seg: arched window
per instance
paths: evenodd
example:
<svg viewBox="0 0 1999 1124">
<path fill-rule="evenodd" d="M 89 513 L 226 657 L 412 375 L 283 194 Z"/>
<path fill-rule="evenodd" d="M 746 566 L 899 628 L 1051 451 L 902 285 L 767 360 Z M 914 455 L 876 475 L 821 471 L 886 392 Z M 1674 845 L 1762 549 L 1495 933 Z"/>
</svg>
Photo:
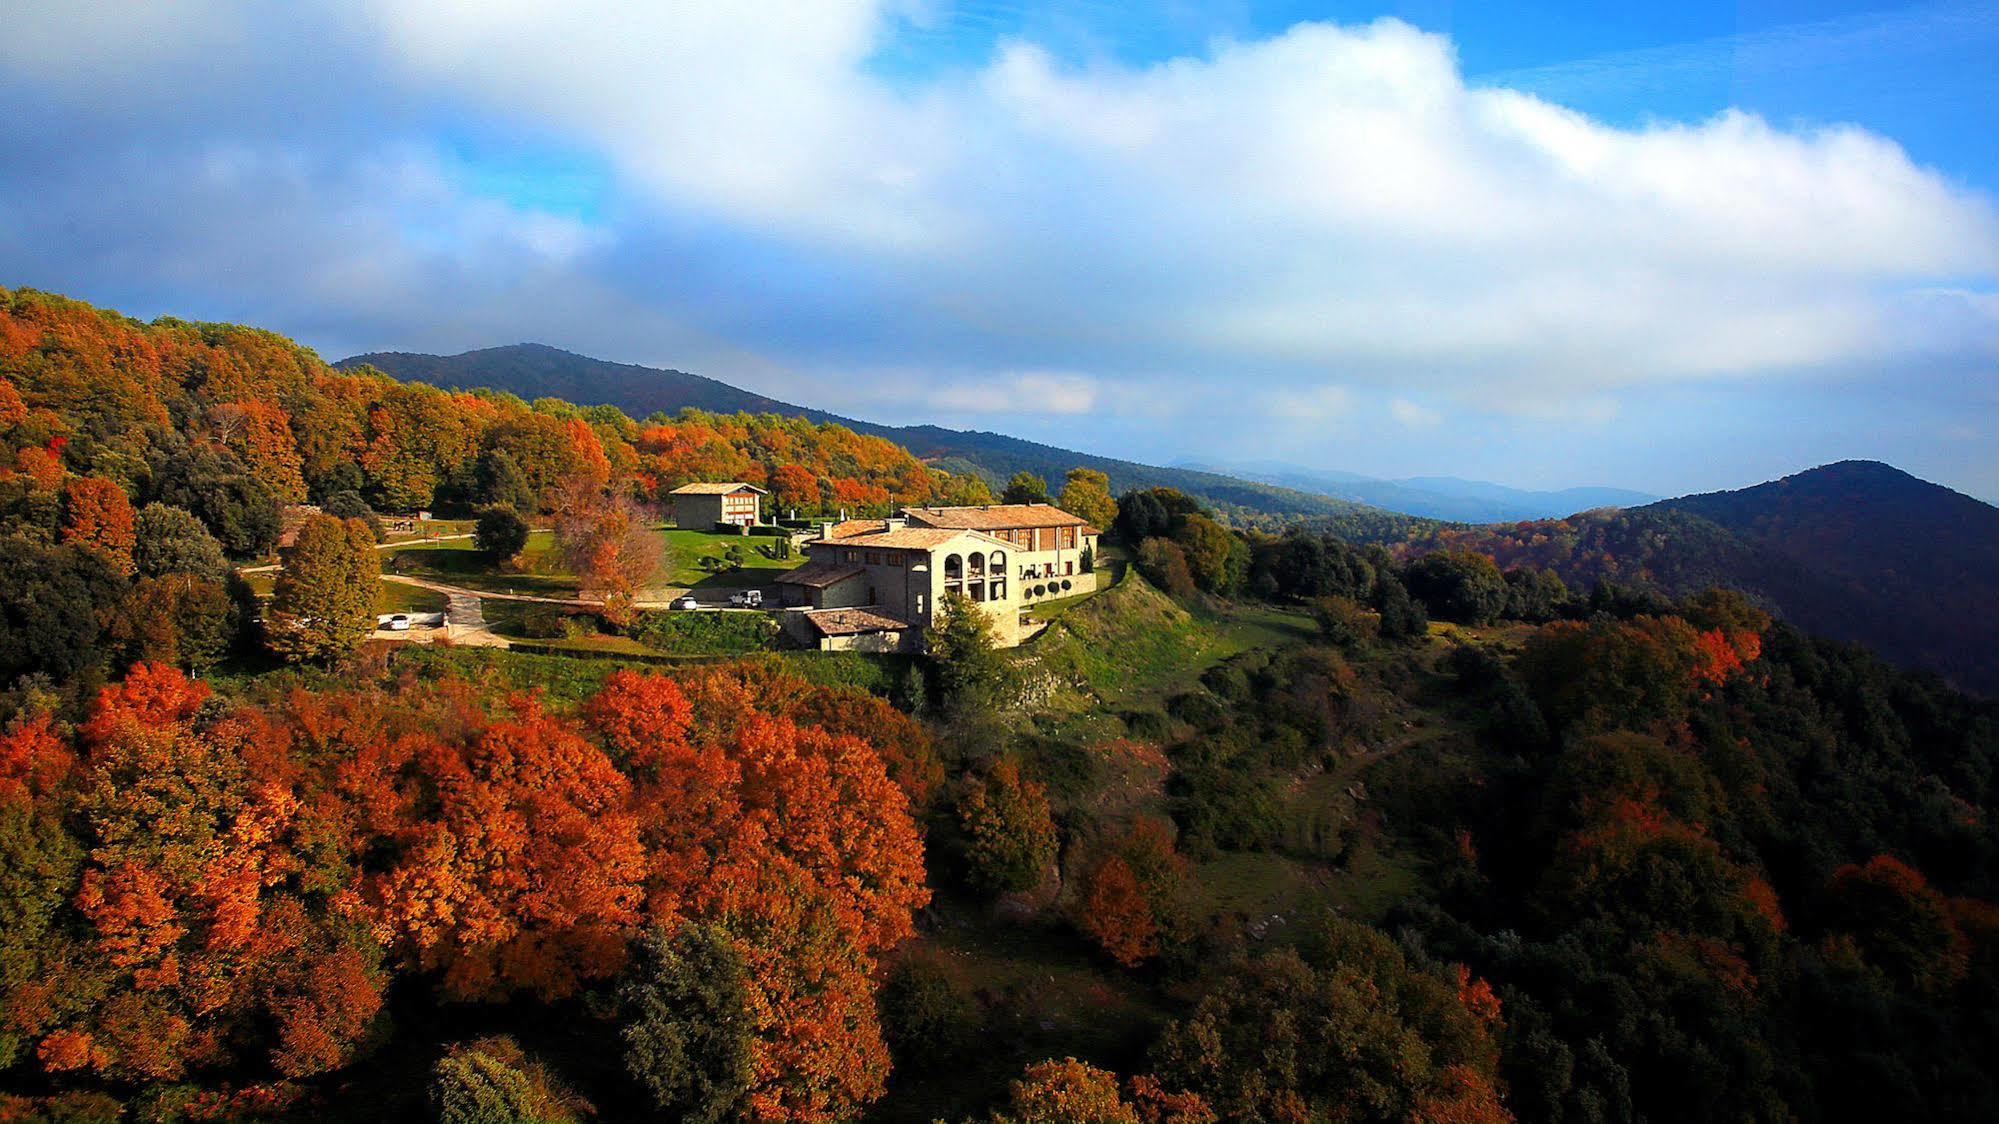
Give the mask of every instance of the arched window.
<svg viewBox="0 0 1999 1124">
<path fill-rule="evenodd" d="M 976 579 L 985 576 L 985 558 L 983 554 L 973 552 L 968 559 L 968 577 Z"/>
<path fill-rule="evenodd" d="M 1006 561 L 1004 553 L 1000 551 L 993 551 L 990 557 L 990 572 L 997 574 L 1004 574 Z"/>
<path fill-rule="evenodd" d="M 960 589 L 963 583 L 963 558 L 957 554 L 951 554 L 944 559 L 944 571 L 946 590 L 951 591 Z"/>
</svg>

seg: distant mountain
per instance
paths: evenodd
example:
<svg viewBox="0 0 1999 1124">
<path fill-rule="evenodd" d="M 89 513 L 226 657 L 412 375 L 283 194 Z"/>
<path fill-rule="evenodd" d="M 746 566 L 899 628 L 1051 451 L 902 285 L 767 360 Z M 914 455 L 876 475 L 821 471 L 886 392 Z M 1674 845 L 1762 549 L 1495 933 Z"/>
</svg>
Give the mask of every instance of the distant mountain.
<svg viewBox="0 0 1999 1124">
<path fill-rule="evenodd" d="M 1999 695 L 1999 509 L 1881 463 L 1848 460 L 1745 489 L 1682 497 L 1622 511 L 1591 511 L 1567 518 L 1468 528 L 1440 528 L 1414 538 L 1403 550 L 1462 546 L 1492 554 L 1503 566 L 1528 564 L 1552 567 L 1576 583 L 1609 579 L 1684 593 L 1715 583 L 1759 595 L 1793 623 L 1812 633 L 1869 645 L 1901 663 L 1935 670 L 1965 689 Z"/>
<path fill-rule="evenodd" d="M 444 356 L 404 352 L 382 352 L 353 356 L 334 365 L 346 369 L 369 364 L 399 378 L 447 388 L 485 387 L 507 391 L 529 400 L 550 396 L 582 404 L 614 404 L 639 418 L 660 409 L 671 413 L 687 406 L 718 413 L 745 412 L 805 416 L 817 422 L 833 421 L 854 426 L 846 419 L 746 391 L 713 379 L 676 370 L 651 368 L 596 359 L 536 343 L 523 343 Z"/>
<path fill-rule="evenodd" d="M 1864 642 L 1907 662 L 1961 675 L 1967 687 L 1999 694 L 1999 508 L 1875 461 L 1844 461 L 1752 487 L 1667 500 L 1656 506 L 1705 517 L 1754 545 L 1826 577 L 1837 586 L 1837 601 L 1799 619 L 1800 625 L 1825 634 Z"/>
<path fill-rule="evenodd" d="M 716 380 L 679 371 L 603 361 L 539 344 L 525 343 L 444 356 L 402 352 L 380 352 L 354 356 L 335 365 L 345 370 L 369 364 L 401 379 L 450 388 L 492 388 L 530 399 L 547 396 L 583 404 L 610 404 L 635 417 L 690 407 L 715 412 L 773 413 L 835 423 L 894 441 L 929 462 L 956 471 L 976 471 L 998 484 L 1023 469 L 1044 478 L 1056 489 L 1068 470 L 1081 465 L 1107 473 L 1115 491 L 1160 486 L 1177 488 L 1245 523 L 1308 515 L 1374 538 L 1400 538 L 1421 524 L 1402 515 L 1350 499 L 1199 470 L 1153 466 L 1074 451 L 996 433 L 954 430 L 930 425 L 900 427 L 867 422 L 755 394 Z"/>
<path fill-rule="evenodd" d="M 1595 508 L 1636 506 L 1657 501 L 1661 497 L 1631 490 L 1602 487 L 1580 487 L 1551 491 L 1520 489 L 1494 483 L 1443 476 L 1384 479 L 1348 472 L 1304 468 L 1279 462 L 1250 462 L 1219 465 L 1187 465 L 1183 466 L 1231 474 L 1279 486 L 1320 493 L 1422 517 L 1455 522 L 1480 523 L 1508 522 L 1564 516 Z"/>
</svg>

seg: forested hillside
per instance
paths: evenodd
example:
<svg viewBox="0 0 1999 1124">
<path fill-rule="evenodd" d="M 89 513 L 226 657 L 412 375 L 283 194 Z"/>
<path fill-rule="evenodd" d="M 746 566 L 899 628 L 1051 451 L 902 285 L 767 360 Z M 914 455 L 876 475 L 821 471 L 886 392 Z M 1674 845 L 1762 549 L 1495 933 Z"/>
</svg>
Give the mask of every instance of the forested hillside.
<svg viewBox="0 0 1999 1124">
<path fill-rule="evenodd" d="M 1470 549 L 1493 556 L 1503 568 L 1524 565 L 1551 568 L 1573 582 L 1618 581 L 1680 594 L 1715 584 L 1752 592 L 1801 629 L 1868 645 L 1909 666 L 1932 669 L 1971 689 L 1999 694 L 1999 653 L 1990 642 L 1999 616 L 1999 509 L 1880 464 L 1844 461 L 1748 489 L 1668 500 L 1642 508 L 1584 512 L 1565 519 L 1474 527 L 1440 527 L 1413 537 L 1397 549 L 1408 556 L 1435 549 Z"/>
<path fill-rule="evenodd" d="M 1195 470 L 1153 466 L 1059 448 L 997 433 L 953 430 L 929 425 L 898 427 L 844 418 L 812 408 L 779 402 L 709 379 L 680 372 L 607 362 L 536 344 L 521 344 L 443 356 L 408 353 L 372 353 L 341 361 L 343 367 L 372 365 L 403 379 L 450 388 L 491 387 L 527 397 L 554 395 L 581 404 L 610 404 L 638 418 L 657 413 L 676 414 L 684 408 L 770 412 L 842 425 L 856 432 L 883 437 L 946 469 L 980 474 L 994 491 L 1020 471 L 1057 481 L 1071 468 L 1083 467 L 1106 473 L 1115 491 L 1167 486 L 1195 496 L 1244 525 L 1306 515 L 1338 520 L 1358 533 L 1400 536 L 1412 523 L 1405 517 L 1362 503 Z"/>
</svg>

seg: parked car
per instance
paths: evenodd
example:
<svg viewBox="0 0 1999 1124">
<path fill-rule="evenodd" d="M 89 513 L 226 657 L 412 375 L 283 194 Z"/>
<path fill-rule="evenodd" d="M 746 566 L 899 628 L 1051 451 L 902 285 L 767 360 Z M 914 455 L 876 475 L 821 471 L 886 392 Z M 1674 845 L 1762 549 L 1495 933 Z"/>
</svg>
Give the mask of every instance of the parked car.
<svg viewBox="0 0 1999 1124">
<path fill-rule="evenodd" d="M 390 616 L 384 626 L 388 631 L 408 631 L 411 627 L 411 621 L 408 614 L 398 613 Z"/>
<path fill-rule="evenodd" d="M 731 606 L 747 608 L 761 608 L 763 603 L 762 590 L 749 590 L 733 594 L 729 598 Z"/>
<path fill-rule="evenodd" d="M 699 608 L 699 604 L 693 596 L 687 595 L 674 600 L 669 603 L 669 608 L 673 610 L 693 610 Z"/>
</svg>

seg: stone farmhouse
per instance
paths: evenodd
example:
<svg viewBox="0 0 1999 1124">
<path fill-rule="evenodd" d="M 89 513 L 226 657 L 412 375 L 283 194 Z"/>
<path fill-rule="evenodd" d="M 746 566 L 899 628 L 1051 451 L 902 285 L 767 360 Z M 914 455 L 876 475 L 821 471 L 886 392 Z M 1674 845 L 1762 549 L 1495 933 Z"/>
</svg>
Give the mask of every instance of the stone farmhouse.
<svg viewBox="0 0 1999 1124">
<path fill-rule="evenodd" d="M 804 644 L 826 650 L 917 651 L 945 593 L 961 593 L 992 616 L 997 643 L 1010 648 L 1022 639 L 1021 606 L 1035 599 L 1093 591 L 1098 530 L 1077 517 L 1047 504 L 907 509 L 892 518 L 822 523 L 819 535 L 806 543 L 811 561 L 775 580 L 782 591 L 786 627 Z"/>
<path fill-rule="evenodd" d="M 761 523 L 760 498 L 767 493 L 764 489 L 744 482 L 700 483 L 696 481 L 670 491 L 674 522 L 679 528 L 707 530 L 720 523 L 746 527 Z"/>
</svg>

